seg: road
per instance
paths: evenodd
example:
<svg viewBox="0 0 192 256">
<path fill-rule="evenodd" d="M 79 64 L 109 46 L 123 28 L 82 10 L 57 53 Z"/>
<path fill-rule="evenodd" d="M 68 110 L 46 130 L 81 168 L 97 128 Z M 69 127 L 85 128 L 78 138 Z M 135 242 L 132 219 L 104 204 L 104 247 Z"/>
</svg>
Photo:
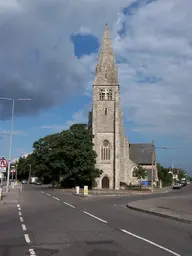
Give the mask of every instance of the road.
<svg viewBox="0 0 192 256">
<path fill-rule="evenodd" d="M 8 251 L 0 249 L 0 255 L 4 256 L 21 255 L 52 256 L 59 256 L 63 255 L 72 256 L 76 255 L 83 256 L 94 256 L 137 255 L 147 256 L 154 255 L 159 256 L 178 255 L 187 256 L 192 255 L 192 226 L 187 224 L 181 223 L 152 216 L 129 210 L 124 206 L 128 201 L 137 199 L 136 197 L 102 198 L 82 198 L 60 191 L 54 191 L 46 189 L 36 189 L 31 185 L 25 185 L 20 197 L 20 201 L 19 205 L 12 205 L 10 209 L 6 209 L 6 205 L 4 206 L 5 210 L 2 214 L 1 224 L 3 227 L 0 238 L 5 234 L 5 238 L 0 240 L 0 248 L 6 249 L 10 245 L 12 249 Z"/>
</svg>

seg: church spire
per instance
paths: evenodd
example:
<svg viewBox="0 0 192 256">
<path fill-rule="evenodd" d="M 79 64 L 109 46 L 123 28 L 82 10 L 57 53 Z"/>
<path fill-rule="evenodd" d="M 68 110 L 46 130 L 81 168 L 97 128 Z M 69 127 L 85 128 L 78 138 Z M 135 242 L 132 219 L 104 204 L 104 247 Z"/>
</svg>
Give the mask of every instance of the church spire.
<svg viewBox="0 0 192 256">
<path fill-rule="evenodd" d="M 95 78 L 94 85 L 114 85 L 118 84 L 118 80 L 117 67 L 115 63 L 115 59 L 112 45 L 112 41 L 110 38 L 110 33 L 108 27 L 108 26 L 106 23 L 103 39 L 103 41 L 101 45 L 100 52 L 97 65 L 96 68 L 95 74 Z"/>
</svg>

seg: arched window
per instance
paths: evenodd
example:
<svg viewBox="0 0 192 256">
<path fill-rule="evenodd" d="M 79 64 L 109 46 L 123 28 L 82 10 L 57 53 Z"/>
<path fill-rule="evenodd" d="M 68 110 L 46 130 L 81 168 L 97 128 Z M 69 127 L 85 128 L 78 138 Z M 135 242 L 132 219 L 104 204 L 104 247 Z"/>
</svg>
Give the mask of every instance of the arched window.
<svg viewBox="0 0 192 256">
<path fill-rule="evenodd" d="M 112 89 L 109 89 L 108 100 L 112 100 Z"/>
<path fill-rule="evenodd" d="M 106 107 L 104 110 L 105 116 L 107 116 L 108 109 Z"/>
<path fill-rule="evenodd" d="M 105 91 L 102 89 L 100 89 L 99 94 L 99 98 L 100 100 L 104 100 L 105 98 Z"/>
<path fill-rule="evenodd" d="M 137 177 L 137 167 L 134 167 L 132 171 L 132 177 Z"/>
<path fill-rule="evenodd" d="M 109 162 L 110 158 L 110 152 L 111 154 L 110 149 L 110 145 L 109 141 L 105 140 L 104 140 L 102 145 L 101 148 L 101 160 L 103 161 L 107 161 L 108 160 Z"/>
<path fill-rule="evenodd" d="M 100 89 L 99 92 L 99 100 L 112 100 L 112 89 L 104 88 L 106 89 Z"/>
</svg>

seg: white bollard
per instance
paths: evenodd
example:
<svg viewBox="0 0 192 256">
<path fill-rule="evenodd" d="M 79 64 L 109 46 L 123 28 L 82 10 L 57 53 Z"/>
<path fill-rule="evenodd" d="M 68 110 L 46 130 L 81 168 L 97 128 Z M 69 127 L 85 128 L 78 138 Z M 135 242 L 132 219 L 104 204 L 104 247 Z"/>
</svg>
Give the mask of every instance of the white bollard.
<svg viewBox="0 0 192 256">
<path fill-rule="evenodd" d="M 78 186 L 76 186 L 76 194 L 79 194 L 80 190 L 80 187 Z"/>
<path fill-rule="evenodd" d="M 84 186 L 84 195 L 87 196 L 88 196 L 88 186 Z"/>
</svg>

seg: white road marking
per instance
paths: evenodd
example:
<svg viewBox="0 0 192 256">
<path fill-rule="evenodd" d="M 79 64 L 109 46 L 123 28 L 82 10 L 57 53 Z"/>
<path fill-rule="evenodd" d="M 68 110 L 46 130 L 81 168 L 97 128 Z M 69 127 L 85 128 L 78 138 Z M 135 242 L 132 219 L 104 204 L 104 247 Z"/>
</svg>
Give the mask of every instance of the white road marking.
<svg viewBox="0 0 192 256">
<path fill-rule="evenodd" d="M 44 194 L 44 191 L 42 191 L 40 192 Z"/>
<path fill-rule="evenodd" d="M 22 217 L 20 217 L 20 221 L 23 222 L 24 221 Z"/>
<path fill-rule="evenodd" d="M 17 207 L 20 207 L 19 203 L 18 205 L 17 203 Z"/>
<path fill-rule="evenodd" d="M 18 210 L 21 211 L 21 208 L 19 207 L 18 206 Z"/>
<path fill-rule="evenodd" d="M 85 211 L 83 211 L 84 213 L 100 221 L 104 223 L 106 223 L 108 222 L 96 216 Z"/>
<path fill-rule="evenodd" d="M 46 195 L 51 196 L 50 194 L 46 193 Z"/>
<path fill-rule="evenodd" d="M 56 197 L 53 196 L 53 198 L 59 201 L 60 201 L 60 199 Z"/>
<path fill-rule="evenodd" d="M 64 204 L 72 208 L 74 208 L 76 207 L 66 202 L 63 202 Z"/>
<path fill-rule="evenodd" d="M 25 236 L 25 239 L 27 243 L 30 243 L 31 242 L 28 234 L 23 235 Z"/>
<path fill-rule="evenodd" d="M 129 235 L 139 239 L 148 243 L 167 252 L 168 252 L 173 255 L 177 256 L 181 256 L 181 255 L 169 249 L 167 249 L 167 248 L 157 244 L 149 240 L 135 234 L 127 231 L 128 230 L 122 229 L 121 230 L 121 231 Z"/>
<path fill-rule="evenodd" d="M 22 228 L 25 232 L 27 230 L 26 226 L 24 225 L 26 224 L 22 224 Z"/>
<path fill-rule="evenodd" d="M 19 212 L 20 217 L 22 215 L 20 211 Z"/>
<path fill-rule="evenodd" d="M 35 249 L 29 249 L 30 256 L 33 256 L 31 255 L 36 256 L 36 254 L 34 250 Z"/>
</svg>

